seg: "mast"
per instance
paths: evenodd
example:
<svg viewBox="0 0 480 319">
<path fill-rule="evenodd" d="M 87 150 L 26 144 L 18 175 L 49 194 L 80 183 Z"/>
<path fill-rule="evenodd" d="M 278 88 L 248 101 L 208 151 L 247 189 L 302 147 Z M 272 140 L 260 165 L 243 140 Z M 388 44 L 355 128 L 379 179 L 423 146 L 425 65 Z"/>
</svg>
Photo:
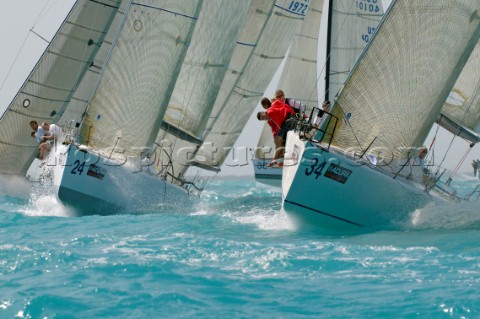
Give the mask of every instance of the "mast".
<svg viewBox="0 0 480 319">
<path fill-rule="evenodd" d="M 325 79 L 325 100 L 329 100 L 329 96 L 330 76 L 330 62 L 331 44 L 332 26 L 332 22 L 333 0 L 329 0 L 328 5 L 327 29 L 327 33 L 326 54 L 326 58 Z"/>
</svg>

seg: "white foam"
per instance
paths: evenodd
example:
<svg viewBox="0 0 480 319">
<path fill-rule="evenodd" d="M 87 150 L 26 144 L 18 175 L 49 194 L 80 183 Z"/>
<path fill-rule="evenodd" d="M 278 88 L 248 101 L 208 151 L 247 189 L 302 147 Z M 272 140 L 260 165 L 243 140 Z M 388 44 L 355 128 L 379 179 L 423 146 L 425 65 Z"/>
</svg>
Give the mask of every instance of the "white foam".
<svg viewBox="0 0 480 319">
<path fill-rule="evenodd" d="M 255 210 L 247 214 L 240 215 L 229 213 L 227 213 L 233 220 L 242 224 L 251 224 L 256 225 L 259 229 L 264 230 L 286 230 L 293 231 L 296 229 L 294 225 L 288 217 L 284 211 L 264 210 Z"/>
<path fill-rule="evenodd" d="M 74 212 L 70 210 L 58 201 L 54 195 L 42 195 L 37 197 L 33 196 L 30 201 L 30 205 L 24 209 L 19 211 L 28 216 L 48 216 L 65 217 L 74 216 Z"/>
<path fill-rule="evenodd" d="M 479 202 L 463 202 L 461 203 L 445 203 L 441 205 L 432 203 L 421 209 L 418 209 L 412 213 L 410 222 L 412 227 L 416 229 L 455 229 L 476 228 L 480 228 L 480 217 Z"/>
<path fill-rule="evenodd" d="M 27 199 L 32 187 L 33 185 L 24 178 L 16 176 L 6 176 L 0 175 L 0 193 L 8 196 Z"/>
</svg>

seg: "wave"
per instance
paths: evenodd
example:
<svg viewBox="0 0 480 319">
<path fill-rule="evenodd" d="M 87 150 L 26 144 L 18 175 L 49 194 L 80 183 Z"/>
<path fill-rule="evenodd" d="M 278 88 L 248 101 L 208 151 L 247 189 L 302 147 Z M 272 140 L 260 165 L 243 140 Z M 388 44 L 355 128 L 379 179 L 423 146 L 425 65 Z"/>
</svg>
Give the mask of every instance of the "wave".
<svg viewBox="0 0 480 319">
<path fill-rule="evenodd" d="M 75 216 L 74 212 L 66 207 L 58 201 L 54 195 L 43 194 L 45 195 L 36 196 L 36 194 L 30 194 L 31 197 L 28 205 L 20 209 L 19 208 L 19 212 L 27 216 L 36 217 L 44 216 L 65 217 L 71 217 Z"/>
<path fill-rule="evenodd" d="M 421 209 L 418 209 L 411 214 L 410 225 L 413 229 L 480 229 L 480 219 L 479 202 L 462 202 L 460 203 L 444 203 L 441 205 L 432 203 Z"/>
<path fill-rule="evenodd" d="M 32 184 L 22 177 L 16 176 L 8 176 L 0 175 L 0 194 L 13 197 L 27 199 L 30 193 L 32 188 Z"/>
</svg>

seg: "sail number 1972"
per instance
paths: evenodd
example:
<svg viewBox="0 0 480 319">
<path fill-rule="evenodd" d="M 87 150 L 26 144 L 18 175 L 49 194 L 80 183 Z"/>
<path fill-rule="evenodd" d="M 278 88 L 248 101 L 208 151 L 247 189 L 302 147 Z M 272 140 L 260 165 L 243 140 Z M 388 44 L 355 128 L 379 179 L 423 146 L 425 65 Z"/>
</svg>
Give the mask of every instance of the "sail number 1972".
<svg viewBox="0 0 480 319">
<path fill-rule="evenodd" d="M 302 15 L 305 15 L 308 8 L 308 4 L 302 2 L 308 2 L 308 0 L 306 1 L 292 1 L 288 9 L 291 12 L 298 13 Z"/>
</svg>

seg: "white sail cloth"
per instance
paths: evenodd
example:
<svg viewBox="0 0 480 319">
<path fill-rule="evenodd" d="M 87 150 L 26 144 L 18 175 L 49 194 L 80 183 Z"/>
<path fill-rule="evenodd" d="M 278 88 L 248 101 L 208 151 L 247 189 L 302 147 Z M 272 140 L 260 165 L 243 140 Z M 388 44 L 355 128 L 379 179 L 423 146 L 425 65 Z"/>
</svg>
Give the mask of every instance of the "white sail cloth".
<svg viewBox="0 0 480 319">
<path fill-rule="evenodd" d="M 262 96 L 264 91 L 283 58 L 308 9 L 308 1 L 303 0 L 294 3 L 286 0 L 269 1 L 261 0 L 253 0 L 239 38 L 227 73 L 214 106 L 211 117 L 204 135 L 204 143 L 196 155 L 195 164 L 206 168 L 218 167 L 222 164 L 241 132 L 252 112 Z"/>
<path fill-rule="evenodd" d="M 73 113 L 68 113 L 73 105 L 84 109 L 99 74 L 98 66 L 102 65 L 106 58 L 106 54 L 111 44 L 108 40 L 107 35 L 110 29 L 115 29 L 122 17 L 124 5 L 121 0 L 107 0 L 102 3 L 95 1 L 81 0 L 77 1 L 36 65 L 0 120 L 0 173 L 24 175 L 37 152 L 38 143 L 30 136 L 29 122 L 34 120 L 41 124 L 41 122 L 57 123 L 62 116 L 67 113 L 70 120 Z"/>
<path fill-rule="evenodd" d="M 143 0 L 145 1 L 132 3 L 128 16 L 113 50 L 103 77 L 88 111 L 88 118 L 85 124 L 91 127 L 84 131 L 84 140 L 98 149 L 111 149 L 115 146 L 115 152 L 120 152 L 124 155 L 139 156 L 147 147 L 151 147 L 156 137 L 187 51 L 203 1 Z"/>
<path fill-rule="evenodd" d="M 385 158 L 408 158 L 410 148 L 422 145 L 480 36 L 479 20 L 480 0 L 463 0 L 459 1 L 443 0 L 430 1 L 426 0 L 394 1 L 390 9 L 389 17 L 383 21 L 374 38 L 347 81 L 335 105 L 335 114 L 341 118 L 333 139 L 333 144 L 344 149 L 365 150 L 370 146 L 369 152 Z"/>
<path fill-rule="evenodd" d="M 318 106 L 317 81 L 317 51 L 319 38 L 319 31 L 322 18 L 323 0 L 312 0 L 309 5 L 309 9 L 299 31 L 294 37 L 283 71 L 278 84 L 278 88 L 283 90 L 287 97 L 304 104 L 311 108 Z M 256 155 L 257 159 L 273 158 L 275 151 L 275 146 L 273 140 L 273 136 L 269 125 L 265 122 L 258 144 Z"/>
</svg>

